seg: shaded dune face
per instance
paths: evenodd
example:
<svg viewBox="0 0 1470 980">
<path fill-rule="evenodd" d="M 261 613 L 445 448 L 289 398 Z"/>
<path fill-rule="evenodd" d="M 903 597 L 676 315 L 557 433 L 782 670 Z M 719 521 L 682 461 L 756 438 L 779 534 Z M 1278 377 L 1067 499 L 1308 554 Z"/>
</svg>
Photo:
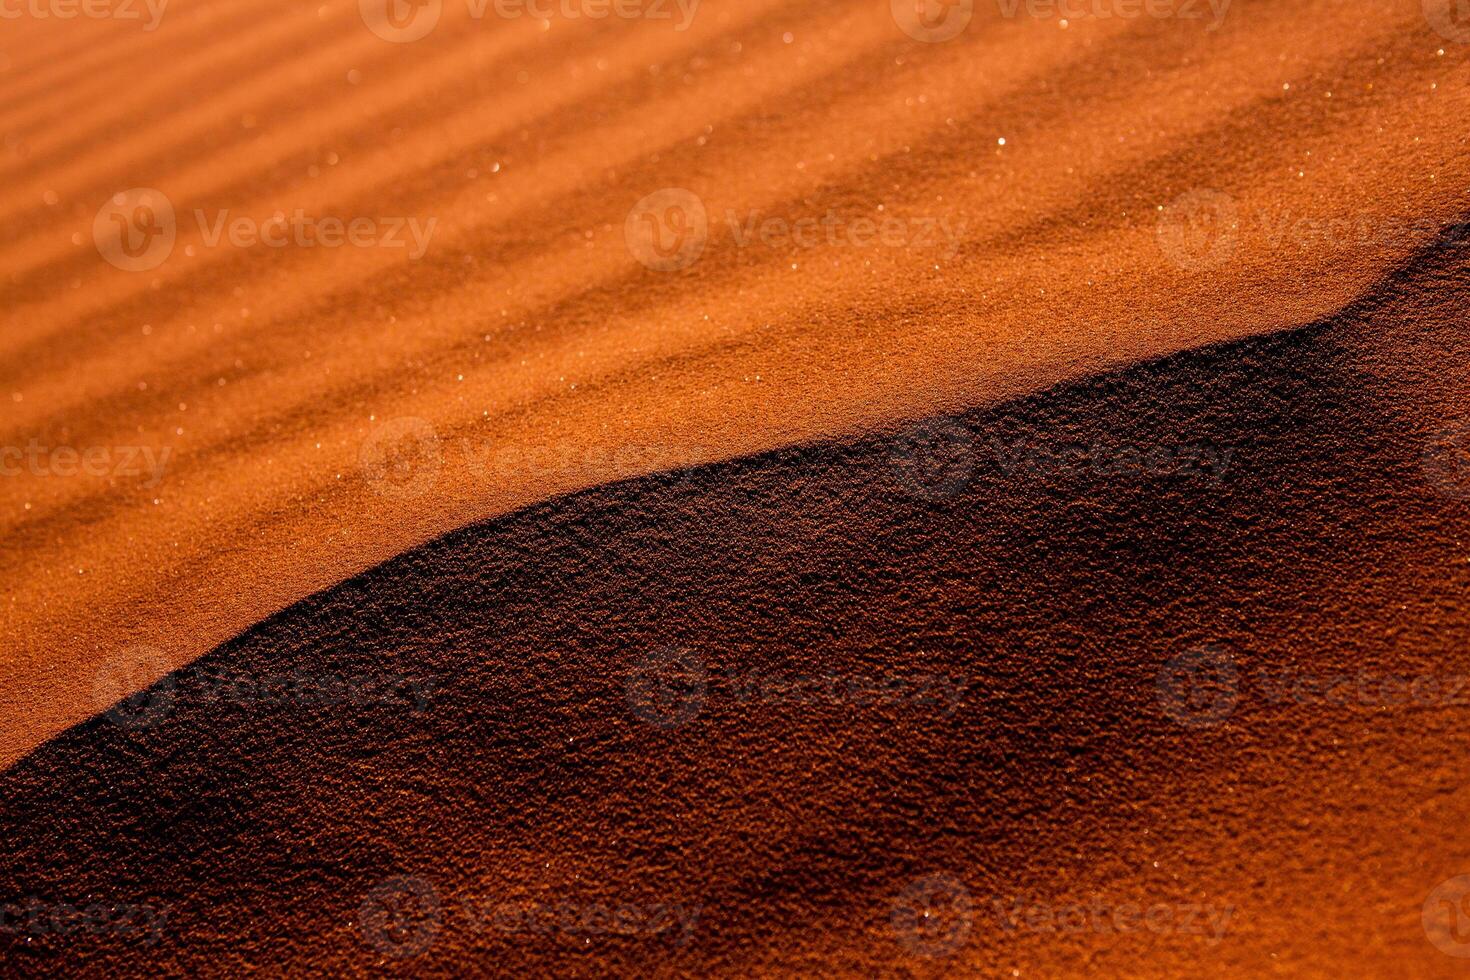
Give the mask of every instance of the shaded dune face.
<svg viewBox="0 0 1470 980">
<path fill-rule="evenodd" d="M 899 27 L 906 5 L 877 0 L 704 0 L 687 31 L 666 20 L 469 17 L 468 4 L 452 0 L 427 38 L 397 45 L 373 36 L 357 4 L 195 0 L 172 4 L 159 31 L 86 18 L 7 21 L 0 59 L 0 447 L 147 448 L 162 465 L 108 479 L 22 472 L 0 481 L 0 663 L 0 766 L 92 714 L 92 678 L 125 645 L 156 645 L 167 657 L 138 686 L 189 663 L 277 611 L 447 532 L 587 487 L 999 402 L 1167 353 L 1312 322 L 1344 306 L 1465 207 L 1469 51 L 1432 28 L 1418 0 L 1236 4 L 1218 25 L 1204 2 L 1177 0 L 1200 18 L 1077 16 L 1063 31 L 1055 4 L 974 3 L 971 21 L 952 41 L 926 44 Z M 217 235 L 224 214 L 257 227 L 299 210 L 312 219 L 438 222 L 426 248 L 280 246 Z M 445 449 L 440 485 L 414 500 L 384 497 L 363 473 L 362 454 L 399 418 L 429 421 Z M 154 269 L 119 268 L 97 240 L 97 219 L 116 232 L 116 194 L 146 187 L 170 201 L 177 225 L 173 251 Z M 687 269 L 653 269 L 636 233 L 646 197 L 679 187 L 696 195 L 709 221 L 700 255 Z M 578 461 L 484 478 L 464 444 Z M 660 449 L 656 466 L 600 464 L 641 445 Z M 881 214 L 898 236 L 861 229 Z"/>
<path fill-rule="evenodd" d="M 453 533 L 293 606 L 144 693 L 46 743 L 0 777 L 0 878 L 13 902 L 3 956 L 23 972 L 113 971 L 158 963 L 204 973 L 254 966 L 335 972 L 655 974 L 1041 972 L 1256 975 L 1267 969 L 1449 975 L 1459 963 L 1431 944 L 1420 912 L 1436 884 L 1470 870 L 1463 773 L 1470 617 L 1470 473 L 1434 451 L 1436 427 L 1465 425 L 1467 248 L 1451 243 L 1424 252 L 1340 317 L 1298 331 L 1187 352 L 1010 403 L 855 442 L 813 445 L 588 490 Z M 111 908 L 111 928 L 60 930 L 48 916 L 60 903 Z M 1393 694 L 1384 679 L 1442 678 L 1437 696 Z M 358 683 L 358 699 L 324 695 L 323 677 Z M 1334 697 L 1312 681 L 1351 676 Z M 311 678 L 292 693 L 265 678 Z"/>
</svg>

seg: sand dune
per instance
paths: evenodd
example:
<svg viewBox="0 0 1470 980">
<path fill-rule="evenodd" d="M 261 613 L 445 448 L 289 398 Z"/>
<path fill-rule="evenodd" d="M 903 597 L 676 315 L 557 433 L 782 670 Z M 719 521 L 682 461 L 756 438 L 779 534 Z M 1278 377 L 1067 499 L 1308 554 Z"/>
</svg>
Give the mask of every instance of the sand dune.
<svg viewBox="0 0 1470 980">
<path fill-rule="evenodd" d="M 290 608 L 141 695 L 49 742 L 3 775 L 3 873 L 29 895 L 79 895 L 117 903 L 125 939 L 38 933 L 6 952 L 37 971 L 165 965 L 185 971 L 254 968 L 456 975 L 489 965 L 521 975 L 899 973 L 1210 975 L 1453 974 L 1455 961 L 1428 943 L 1420 908 L 1437 883 L 1462 872 L 1464 705 L 1470 525 L 1466 471 L 1440 467 L 1425 414 L 1466 415 L 1466 245 L 1426 250 L 1340 316 L 1299 330 L 1187 352 L 880 437 L 808 446 L 586 490 L 451 534 Z M 915 896 L 926 896 L 935 918 L 915 926 Z M 356 704 L 325 680 L 357 684 Z"/>
<path fill-rule="evenodd" d="M 1468 31 L 1437 1 L 1191 4 L 1202 16 L 1066 16 L 1033 3 L 658 3 L 667 17 L 473 16 L 474 5 L 177 1 L 130 19 L 41 17 L 25 0 L 0 25 L 0 578 L 0 826 L 0 948 L 20 970 L 300 968 L 675 974 L 1072 973 L 1451 973 L 1459 894 L 1434 890 L 1463 872 L 1460 703 L 1470 557 L 1465 460 Z M 352 700 L 268 705 L 233 679 L 296 674 L 372 682 Z M 4 929 L 19 897 L 105 907 L 106 930 Z M 622 927 L 548 927 L 558 906 L 631 911 Z M 1115 913 L 1130 902 L 1165 918 L 1120 933 Z M 885 679 L 898 690 L 832 692 Z"/>
<path fill-rule="evenodd" d="M 381 42 L 351 5 L 263 8 L 225 2 L 168 10 L 156 32 L 112 21 L 17 21 L 5 78 L 18 97 L 4 111 L 8 177 L 0 191 L 6 297 L 0 352 L 6 445 L 170 451 L 162 477 L 58 479 L 25 471 L 4 480 L 6 700 L 22 707 L 0 723 L 0 757 L 11 759 L 95 710 L 90 681 L 120 647 L 148 643 L 178 667 L 291 602 L 457 526 L 640 469 L 597 462 L 642 454 L 648 470 L 712 460 L 988 403 L 1170 350 L 1308 322 L 1347 304 L 1464 208 L 1465 50 L 1431 30 L 1417 4 L 1291 4 L 1231 12 L 1214 32 L 1191 20 L 1006 18 L 985 6 L 952 42 L 925 45 L 905 35 L 882 5 L 702 4 L 685 32 L 655 20 L 473 19 L 453 3 L 429 36 L 408 45 Z M 426 251 L 208 245 L 211 222 L 296 212 L 312 217 L 437 220 Z M 139 186 L 161 191 L 178 217 L 174 250 L 157 268 L 127 272 L 100 260 L 91 229 L 112 195 Z M 699 261 L 674 273 L 635 262 L 623 233 L 630 207 L 664 186 L 697 193 L 711 218 Z M 362 447 L 386 421 L 426 419 L 444 448 L 438 482 L 413 500 L 381 496 L 362 477 Z M 1203 188 L 1225 195 L 1235 209 L 1231 260 L 1207 269 L 1160 249 L 1159 220 L 1209 218 L 1220 197 L 1183 198 Z M 550 445 L 571 462 L 479 477 L 460 446 L 462 441 L 532 458 Z M 754 219 L 819 220 L 832 213 L 843 238 L 744 240 Z M 853 225 L 884 216 L 901 222 L 889 245 L 854 246 Z M 1369 242 L 1341 230 L 1310 234 L 1334 218 L 1369 225 Z"/>
</svg>

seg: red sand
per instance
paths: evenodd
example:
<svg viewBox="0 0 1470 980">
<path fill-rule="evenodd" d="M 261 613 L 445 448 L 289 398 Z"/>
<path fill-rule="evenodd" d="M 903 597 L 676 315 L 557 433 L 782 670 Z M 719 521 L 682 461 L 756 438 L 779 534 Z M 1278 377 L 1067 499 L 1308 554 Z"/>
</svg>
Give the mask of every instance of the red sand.
<svg viewBox="0 0 1470 980">
<path fill-rule="evenodd" d="M 1191 21 L 1006 21 L 986 7 L 955 41 L 923 45 L 901 34 L 883 5 L 839 2 L 813 10 L 707 2 L 686 32 L 645 21 L 469 20 L 455 3 L 426 39 L 389 45 L 366 31 L 352 5 L 266 8 L 222 2 L 174 9 L 154 33 L 112 21 L 8 21 L 0 263 L 7 281 L 1 345 L 5 445 L 173 448 L 164 481 L 13 477 L 3 480 L 5 700 L 17 707 L 0 724 L 0 758 L 13 758 L 93 711 L 92 675 L 120 646 L 151 644 L 180 666 L 289 602 L 465 522 L 624 472 L 599 462 L 626 445 L 656 445 L 661 464 L 714 458 L 985 402 L 1162 351 L 1301 323 L 1340 307 L 1417 244 L 1417 232 L 1378 246 L 1269 240 L 1280 217 L 1452 220 L 1465 198 L 1466 49 L 1429 31 L 1417 3 L 1242 6 L 1214 33 Z M 415 263 L 400 250 L 204 247 L 192 210 L 265 218 L 300 208 L 311 216 L 438 218 L 429 251 Z M 965 237 L 952 259 L 931 247 L 737 247 L 723 215 L 866 216 L 964 219 Z M 162 190 L 182 218 L 172 256 L 152 272 L 124 272 L 102 261 L 90 242 L 93 219 L 111 195 L 136 186 Z M 697 192 L 715 221 L 701 259 L 683 272 L 654 273 L 631 258 L 622 232 L 631 205 L 668 185 Z M 1232 195 L 1244 217 L 1234 258 L 1208 271 L 1182 271 L 1158 247 L 1158 208 L 1199 187 Z M 436 486 L 411 501 L 381 497 L 362 478 L 361 447 L 379 423 L 405 416 L 429 420 L 446 450 Z M 476 479 L 459 447 L 463 438 L 513 454 L 556 445 L 574 464 L 506 479 Z"/>
<path fill-rule="evenodd" d="M 0 21 L 0 406 L 0 513 L 7 601 L 0 605 L 0 765 L 42 765 L 68 728 L 309 596 L 455 529 L 609 481 L 819 440 L 846 440 L 922 418 L 999 404 L 1166 354 L 1333 318 L 1368 296 L 1392 304 L 1384 344 L 1361 354 L 1379 433 L 1411 432 L 1408 460 L 1434 431 L 1465 423 L 1463 332 L 1442 333 L 1459 265 L 1425 258 L 1424 245 L 1466 214 L 1469 47 L 1433 30 L 1420 2 L 1236 4 L 1216 31 L 1182 19 L 1006 18 L 986 3 L 954 40 L 925 44 L 902 33 L 888 5 L 844 0 L 811 8 L 705 0 L 684 32 L 654 20 L 472 19 L 453 1 L 426 38 L 396 45 L 372 34 L 354 4 L 176 3 L 152 32 L 130 22 L 24 17 Z M 1374 951 L 1329 941 L 1392 919 L 1375 948 L 1383 965 L 1433 953 L 1403 901 L 1457 872 L 1451 843 L 1421 825 L 1460 797 L 1422 753 L 1454 749 L 1451 731 L 1402 723 L 1344 781 L 1319 788 L 1349 798 L 1367 784 L 1397 803 L 1333 825 L 1383 863 L 1383 892 L 1349 889 L 1344 865 L 1295 837 L 1262 844 L 1243 804 L 1214 819 L 1242 848 L 1210 873 L 1243 904 L 1265 861 L 1312 867 L 1258 904 L 1296 909 L 1233 967 L 1350 967 Z M 1387 657 L 1410 593 L 1463 610 L 1463 509 L 1429 517 L 1424 505 L 1378 518 L 1398 545 L 1360 572 L 1379 601 L 1361 611 Z M 1310 601 L 1338 558 L 1381 544 L 1346 528 L 1322 557 L 1268 540 L 1252 554 L 1281 611 L 1255 634 L 1306 658 L 1357 604 Z M 213 230 L 299 212 L 310 221 L 367 219 L 405 247 L 231 245 Z M 1311 484 L 1306 498 L 1371 504 L 1387 497 L 1368 448 L 1345 442 L 1341 484 Z M 882 956 L 840 930 L 777 945 L 809 965 L 870 969 Z M 737 509 L 718 526 L 838 534 L 843 516 Z M 119 249 L 114 218 L 174 235 L 168 256 Z M 1248 753 L 1204 766 L 1219 779 L 1265 780 L 1277 763 Z M 1421 621 L 1414 656 L 1443 651 L 1451 614 Z M 767 925 L 754 920 L 723 965 L 750 967 Z M 1312 772 L 1344 735 L 1328 725 L 1292 771 Z M 1200 580 L 1200 602 L 1235 610 L 1252 595 Z M 986 621 L 960 637 L 970 646 L 998 642 L 1006 624 Z M 1112 431 L 1120 405 L 1090 407 L 1097 431 Z M 66 865 L 24 867 L 54 890 Z M 482 844 L 546 853 L 508 832 Z M 862 639 L 875 650 L 905 649 L 902 633 Z M 1278 425 L 1265 407 L 1248 421 L 1262 439 Z M 875 753 L 879 728 L 837 753 Z M 1037 656 L 1060 655 L 1069 639 L 1050 634 Z M 1300 907 L 1336 887 L 1329 914 Z M 942 547 L 924 560 L 941 570 L 960 559 Z M 885 864 L 880 892 L 910 867 Z M 342 629 L 307 617 L 303 636 Z M 706 575 L 735 556 L 700 555 Z M 422 853 L 443 861 L 443 841 L 424 840 Z M 764 585 L 803 594 L 801 577 Z M 781 800 L 792 785 L 748 787 Z M 1214 361 L 1197 386 L 1232 369 Z M 761 218 L 787 222 L 762 240 Z"/>
<path fill-rule="evenodd" d="M 591 490 L 451 535 L 274 616 L 135 702 L 53 740 L 0 777 L 0 878 L 51 903 L 96 899 L 146 911 L 132 933 L 12 936 L 7 953 L 40 972 L 317 972 L 359 975 L 1067 975 L 1458 975 L 1463 944 L 1433 893 L 1470 869 L 1461 831 L 1470 808 L 1457 762 L 1465 754 L 1470 508 L 1424 471 L 1422 413 L 1463 405 L 1470 284 L 1463 246 L 1417 257 L 1371 299 L 1325 325 L 1115 372 L 946 423 L 959 436 L 945 481 L 916 481 L 908 437 L 817 446 Z M 1031 463 L 1006 474 L 990 445 L 1121 459 L 1123 449 L 1209 448 L 1228 460 L 1218 478 L 1182 467 L 1121 475 Z M 360 702 L 273 689 L 274 703 L 239 679 L 297 677 L 370 681 Z M 1188 684 L 1188 658 L 1220 657 L 1237 675 L 1229 687 Z M 904 685 L 886 697 L 792 680 L 823 675 Z"/>
</svg>

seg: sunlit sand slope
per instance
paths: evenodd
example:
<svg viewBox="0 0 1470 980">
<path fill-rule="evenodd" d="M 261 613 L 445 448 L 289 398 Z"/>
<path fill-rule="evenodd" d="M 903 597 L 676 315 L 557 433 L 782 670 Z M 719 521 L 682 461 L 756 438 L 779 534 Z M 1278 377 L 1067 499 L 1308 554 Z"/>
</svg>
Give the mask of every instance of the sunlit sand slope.
<svg viewBox="0 0 1470 980">
<path fill-rule="evenodd" d="M 806 446 L 589 489 L 458 531 L 288 608 L 141 695 L 51 740 L 0 777 L 0 877 L 39 902 L 40 929 L 3 936 L 7 959 L 37 972 L 139 967 L 439 975 L 866 975 L 1454 975 L 1468 947 L 1454 917 L 1470 862 L 1464 839 L 1470 556 L 1470 479 L 1463 380 L 1470 361 L 1468 247 L 1458 243 L 1415 255 L 1366 300 L 1307 328 L 1181 353 L 886 435 Z M 104 902 L 103 926 L 61 938 L 49 924 L 60 903 Z"/>
</svg>

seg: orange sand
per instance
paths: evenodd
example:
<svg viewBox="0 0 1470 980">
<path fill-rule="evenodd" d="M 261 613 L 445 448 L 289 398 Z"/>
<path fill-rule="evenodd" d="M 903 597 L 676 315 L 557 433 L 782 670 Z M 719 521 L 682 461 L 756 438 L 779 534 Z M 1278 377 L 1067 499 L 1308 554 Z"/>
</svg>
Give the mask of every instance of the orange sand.
<svg viewBox="0 0 1470 980">
<path fill-rule="evenodd" d="M 1424 237 L 1418 232 L 1372 245 L 1270 239 L 1279 217 L 1451 220 L 1465 209 L 1466 49 L 1429 30 L 1418 3 L 1240 5 L 1214 33 L 1195 21 L 1003 19 L 986 4 L 954 41 L 928 45 L 904 36 L 883 4 L 840 2 L 813 9 L 708 0 L 685 31 L 642 20 L 470 20 L 456 3 L 423 41 L 390 45 L 366 30 L 354 5 L 179 4 L 151 34 L 115 21 L 7 20 L 3 37 L 0 267 L 7 301 L 0 315 L 0 444 L 173 449 L 164 480 L 14 476 L 0 480 L 4 580 L 1 762 L 94 712 L 93 675 L 120 648 L 145 643 L 181 665 L 274 610 L 446 530 L 552 494 L 639 470 L 618 448 L 656 446 L 649 468 L 720 457 L 981 403 L 1152 354 L 1307 321 L 1341 306 Z M 266 219 L 273 213 L 438 219 L 430 248 L 417 262 L 389 248 L 205 247 L 193 209 Z M 880 214 L 965 221 L 959 248 L 736 245 L 725 213 L 855 218 Z M 684 187 L 702 197 L 712 221 L 702 257 L 684 271 L 657 272 L 635 262 L 623 237 L 628 208 L 661 187 Z M 125 272 L 100 259 L 90 228 L 111 195 L 137 186 L 162 190 L 181 217 L 172 256 L 153 271 Z M 1234 259 L 1208 271 L 1180 269 L 1158 247 L 1159 208 L 1200 187 L 1230 195 L 1243 214 Z M 377 426 L 402 416 L 428 420 L 445 451 L 431 490 L 410 500 L 380 495 L 362 473 L 361 448 Z M 554 445 L 570 462 L 478 477 L 460 447 L 463 439 L 512 455 Z"/>
</svg>

